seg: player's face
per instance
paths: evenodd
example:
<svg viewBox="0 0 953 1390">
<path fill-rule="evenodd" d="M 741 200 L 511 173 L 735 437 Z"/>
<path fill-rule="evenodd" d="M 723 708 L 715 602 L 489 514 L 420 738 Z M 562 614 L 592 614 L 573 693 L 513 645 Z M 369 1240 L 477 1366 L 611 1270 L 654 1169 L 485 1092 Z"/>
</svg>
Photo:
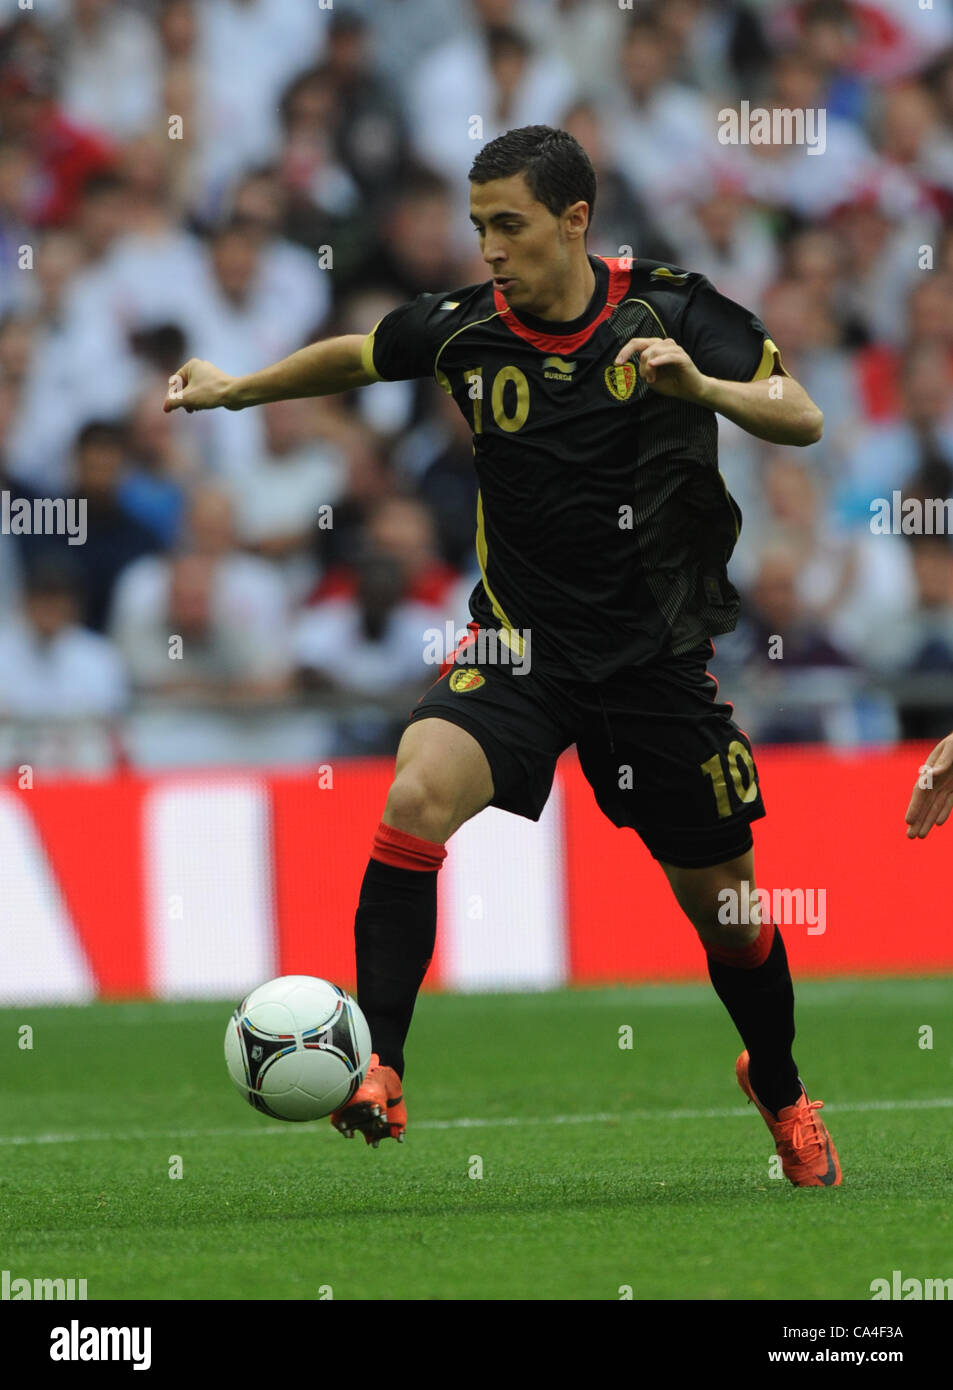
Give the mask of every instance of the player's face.
<svg viewBox="0 0 953 1390">
<path fill-rule="evenodd" d="M 586 203 L 576 204 L 558 217 L 534 198 L 522 174 L 481 184 L 470 184 L 470 216 L 479 236 L 481 254 L 506 302 L 514 307 L 545 318 L 548 306 L 559 299 L 571 266 L 572 258 L 584 245 L 583 235 L 587 220 Z"/>
</svg>

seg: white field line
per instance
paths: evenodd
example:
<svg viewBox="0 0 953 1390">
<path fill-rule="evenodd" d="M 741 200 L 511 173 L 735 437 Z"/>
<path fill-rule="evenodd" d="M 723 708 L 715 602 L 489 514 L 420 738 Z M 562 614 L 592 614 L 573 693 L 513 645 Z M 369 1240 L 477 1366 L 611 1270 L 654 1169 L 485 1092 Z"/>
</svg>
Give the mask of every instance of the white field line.
<svg viewBox="0 0 953 1390">
<path fill-rule="evenodd" d="M 409 1130 L 443 1130 L 639 1122 L 731 1119 L 757 1113 L 751 1105 L 717 1109 L 631 1110 L 580 1115 L 557 1115 L 546 1117 L 494 1117 L 412 1121 Z M 95 1131 L 30 1135 L 0 1136 L 0 1147 L 65 1144 L 87 1142 L 119 1142 L 137 1140 L 175 1140 L 211 1137 L 245 1138 L 313 1132 L 307 1124 L 286 1123 L 275 1125 L 187 1129 Z M 867 1113 L 940 1109 L 953 1109 L 953 1096 L 928 1099 L 902 1099 L 831 1103 L 824 1106 L 825 1114 Z"/>
</svg>

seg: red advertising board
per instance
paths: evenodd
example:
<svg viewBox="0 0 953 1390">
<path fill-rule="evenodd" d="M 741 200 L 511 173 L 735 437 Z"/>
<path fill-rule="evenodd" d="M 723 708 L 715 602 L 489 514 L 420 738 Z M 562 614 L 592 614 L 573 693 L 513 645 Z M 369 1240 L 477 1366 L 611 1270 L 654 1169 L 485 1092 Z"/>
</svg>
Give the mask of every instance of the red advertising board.
<svg viewBox="0 0 953 1390">
<path fill-rule="evenodd" d="M 2 1002 L 142 996 L 179 997 L 225 996 L 277 973 L 312 973 L 353 984 L 353 916 L 367 856 L 393 771 L 389 759 L 335 764 L 330 780 L 316 771 L 269 775 L 239 770 L 45 783 L 24 791 L 9 785 L 0 792 L 0 848 L 4 856 L 4 956 L 0 988 Z M 542 988 L 556 985 L 705 979 L 705 958 L 661 871 L 633 831 L 616 829 L 601 814 L 571 752 L 562 758 L 550 804 L 538 825 L 490 810 L 457 832 L 441 872 L 439 946 L 427 983 L 436 989 Z M 948 887 L 953 824 L 913 843 L 906 838 L 903 814 L 926 744 L 841 757 L 827 750 L 760 750 L 757 761 L 768 815 L 755 826 L 757 886 L 771 893 L 796 976 L 953 971 L 953 914 Z"/>
</svg>

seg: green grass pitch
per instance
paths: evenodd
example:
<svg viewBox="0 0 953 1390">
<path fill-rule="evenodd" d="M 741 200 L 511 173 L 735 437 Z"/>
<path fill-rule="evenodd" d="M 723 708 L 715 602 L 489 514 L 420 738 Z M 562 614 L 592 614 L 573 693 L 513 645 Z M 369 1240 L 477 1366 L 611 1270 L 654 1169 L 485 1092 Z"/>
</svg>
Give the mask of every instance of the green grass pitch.
<svg viewBox="0 0 953 1390">
<path fill-rule="evenodd" d="M 408 1046 L 409 1131 L 402 1148 L 388 1141 L 376 1151 L 335 1134 L 328 1124 L 283 1125 L 253 1112 L 226 1075 L 221 1044 L 231 1004 L 135 1004 L 58 1009 L 21 1007 L 0 1012 L 5 1064 L 0 1072 L 0 1263 L 15 1277 L 85 1277 L 89 1298 L 203 1299 L 358 1299 L 618 1299 L 629 1286 L 634 1299 L 870 1299 L 870 1282 L 897 1270 L 920 1279 L 952 1276 L 950 1128 L 953 1093 L 952 980 L 820 981 L 799 986 L 797 1059 L 810 1094 L 820 1096 L 845 1169 L 843 1188 L 798 1190 L 770 1176 L 771 1135 L 734 1083 L 737 1037 L 711 990 L 696 986 L 564 991 L 531 996 L 423 996 Z M 23 1024 L 34 1028 L 32 1051 L 17 1045 Z M 919 1046 L 923 1024 L 935 1030 L 932 1050 Z M 181 1158 L 182 1178 L 169 1178 L 174 1154 Z M 624 1028 L 632 1028 L 632 1048 L 618 1046 Z"/>
</svg>

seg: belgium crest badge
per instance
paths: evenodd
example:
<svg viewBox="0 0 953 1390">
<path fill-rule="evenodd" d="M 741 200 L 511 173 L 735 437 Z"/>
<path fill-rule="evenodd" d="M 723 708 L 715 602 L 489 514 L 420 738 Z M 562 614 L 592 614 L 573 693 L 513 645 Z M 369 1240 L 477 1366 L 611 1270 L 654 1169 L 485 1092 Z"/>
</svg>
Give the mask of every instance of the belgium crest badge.
<svg viewBox="0 0 953 1390">
<path fill-rule="evenodd" d="M 605 369 L 605 383 L 610 394 L 617 400 L 625 401 L 632 395 L 637 379 L 637 372 L 635 364 L 630 360 L 620 365 L 613 364 Z"/>
<path fill-rule="evenodd" d="M 457 669 L 450 675 L 449 688 L 455 693 L 464 693 L 482 686 L 485 682 L 485 678 L 478 670 L 472 668 L 468 669 Z"/>
</svg>

